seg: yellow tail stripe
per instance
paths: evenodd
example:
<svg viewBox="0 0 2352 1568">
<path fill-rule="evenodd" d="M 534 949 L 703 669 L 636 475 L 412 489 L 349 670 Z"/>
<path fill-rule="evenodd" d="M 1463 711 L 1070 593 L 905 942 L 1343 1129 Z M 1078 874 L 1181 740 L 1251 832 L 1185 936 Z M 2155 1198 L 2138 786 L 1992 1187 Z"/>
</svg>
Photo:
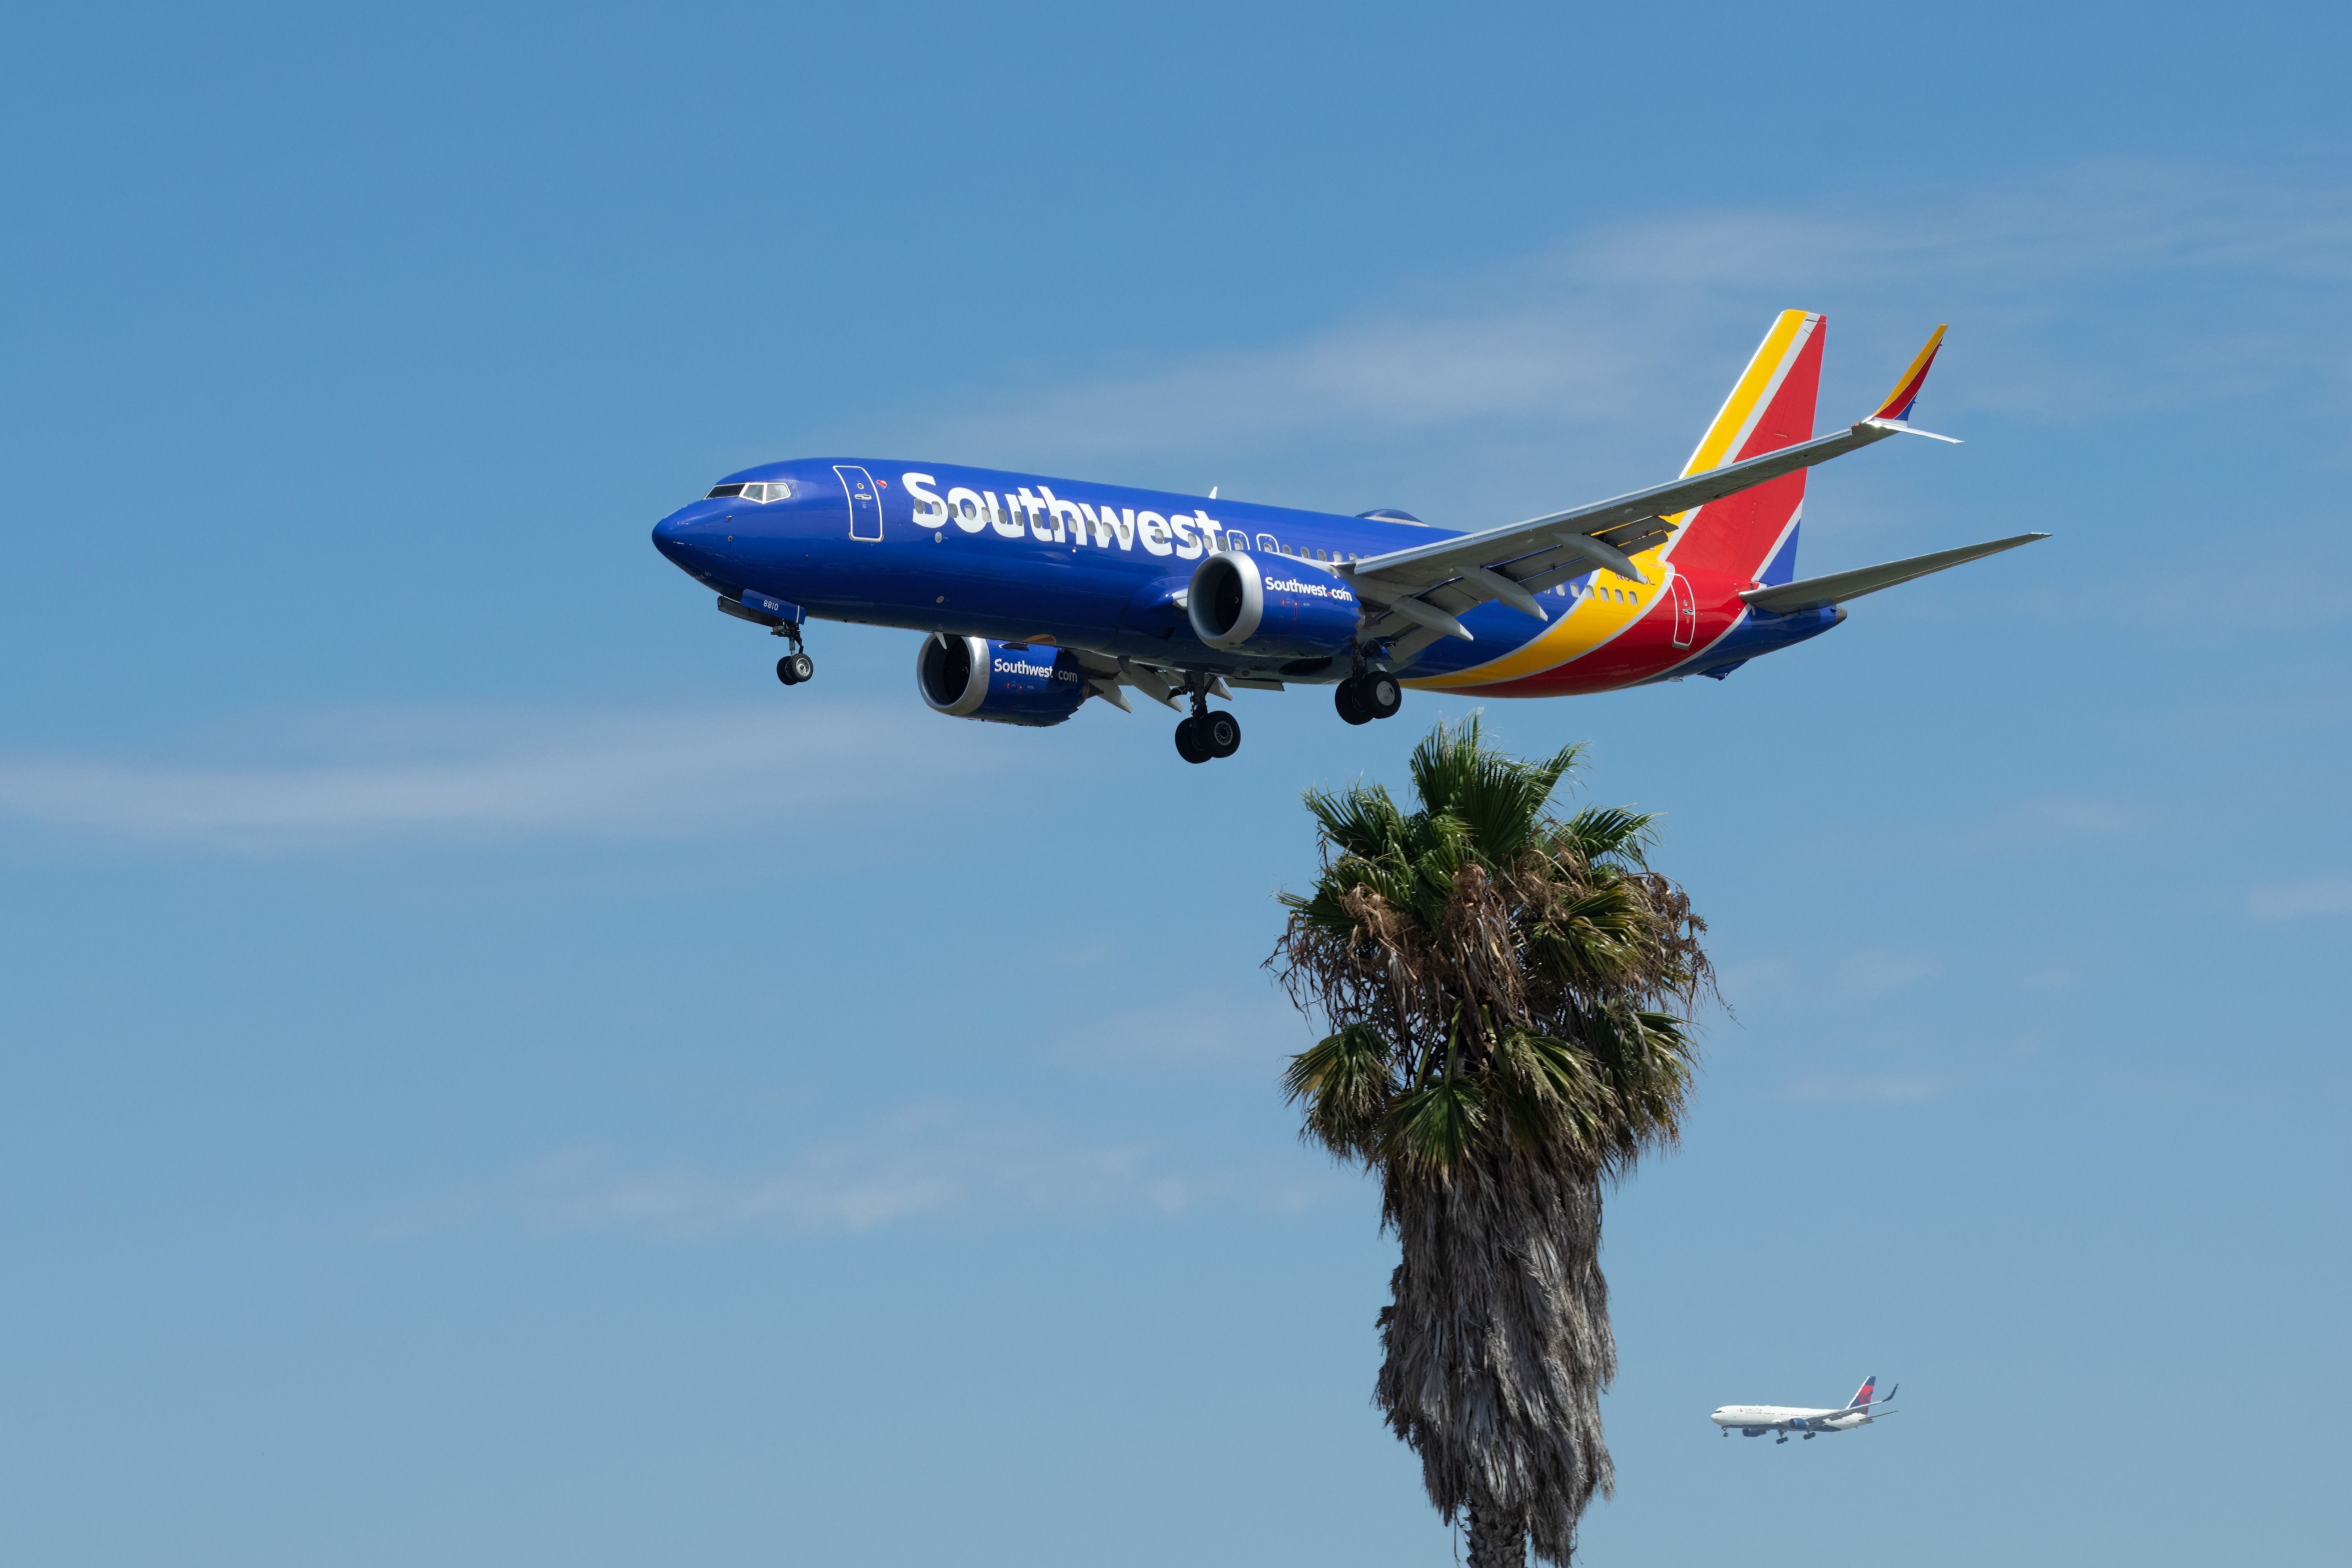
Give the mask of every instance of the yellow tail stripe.
<svg viewBox="0 0 2352 1568">
<path fill-rule="evenodd" d="M 1712 469 L 1728 459 L 1733 441 L 1749 426 L 1759 401 L 1779 378 L 1783 365 L 1800 344 L 1811 312 L 1789 309 L 1780 314 L 1683 470 L 1683 477 Z"/>
</svg>

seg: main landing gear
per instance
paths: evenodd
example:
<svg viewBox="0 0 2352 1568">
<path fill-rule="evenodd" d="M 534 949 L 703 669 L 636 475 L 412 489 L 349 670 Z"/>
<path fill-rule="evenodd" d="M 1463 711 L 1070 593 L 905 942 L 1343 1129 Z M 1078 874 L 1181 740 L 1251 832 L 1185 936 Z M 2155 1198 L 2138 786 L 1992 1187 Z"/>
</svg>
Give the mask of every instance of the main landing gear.
<svg viewBox="0 0 2352 1568">
<path fill-rule="evenodd" d="M 1209 710 L 1205 689 L 1197 687 L 1192 693 L 1192 715 L 1180 721 L 1174 734 L 1176 749 L 1185 761 L 1195 764 L 1234 755 L 1241 742 L 1241 728 L 1236 718 L 1228 711 Z"/>
<path fill-rule="evenodd" d="M 1335 702 L 1339 716 L 1351 726 L 1394 716 L 1402 707 L 1402 689 L 1393 675 L 1378 671 L 1362 671 L 1340 681 L 1335 689 Z"/>
<path fill-rule="evenodd" d="M 790 637 L 793 650 L 777 660 L 776 673 L 778 680 L 788 688 L 812 679 L 814 668 L 814 662 L 803 647 L 798 624 L 787 623 L 775 628 L 774 635 Z"/>
</svg>

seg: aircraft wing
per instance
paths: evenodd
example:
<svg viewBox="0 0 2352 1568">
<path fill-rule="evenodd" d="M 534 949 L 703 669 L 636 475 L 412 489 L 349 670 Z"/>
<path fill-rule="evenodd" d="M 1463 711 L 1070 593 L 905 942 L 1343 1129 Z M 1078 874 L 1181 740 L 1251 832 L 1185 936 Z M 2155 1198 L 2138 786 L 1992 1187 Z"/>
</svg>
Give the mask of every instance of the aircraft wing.
<svg viewBox="0 0 2352 1568">
<path fill-rule="evenodd" d="M 1740 596 L 1749 605 L 1773 613 L 1786 613 L 1839 603 L 2048 537 L 2046 532 L 2031 532 L 2012 537 L 1791 583 L 1744 591 Z"/>
<path fill-rule="evenodd" d="M 1071 648 L 1086 673 L 1089 691 L 1125 711 L 1133 712 L 1119 688 L 1134 689 L 1160 705 L 1177 710 L 1179 695 L 1188 690 L 1192 672 L 1180 664 L 1158 665 L 1082 648 Z M 1283 681 L 1210 674 L 1205 683 L 1207 694 L 1230 700 L 1232 694 L 1228 685 L 1278 691 L 1286 689 Z"/>
<path fill-rule="evenodd" d="M 1940 326 L 1879 412 L 1840 431 L 1600 502 L 1341 564 L 1339 569 L 1369 605 L 1384 607 L 1365 628 L 1371 638 L 1391 638 L 1396 658 L 1406 659 L 1444 635 L 1475 640 L 1457 617 L 1487 600 L 1506 603 L 1541 620 L 1549 618 L 1532 595 L 1572 576 L 1602 568 L 1641 583 L 1649 580 L 1629 558 L 1670 538 L 1677 524 L 1667 521 L 1703 505 L 1900 434 L 1931 435 L 1910 426 L 1906 416 L 1943 335 Z"/>
</svg>

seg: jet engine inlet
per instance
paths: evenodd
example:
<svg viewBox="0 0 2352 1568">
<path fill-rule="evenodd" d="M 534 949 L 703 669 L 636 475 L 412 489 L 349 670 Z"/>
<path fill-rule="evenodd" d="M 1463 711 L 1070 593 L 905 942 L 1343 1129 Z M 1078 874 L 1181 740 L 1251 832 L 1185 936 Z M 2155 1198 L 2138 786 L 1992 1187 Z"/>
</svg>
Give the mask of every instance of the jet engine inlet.
<svg viewBox="0 0 2352 1568">
<path fill-rule="evenodd" d="M 934 634 L 924 641 L 918 656 L 918 687 L 931 710 L 953 717 L 1032 727 L 1057 724 L 1067 719 L 1087 697 L 1090 689 L 1075 657 L 1052 647 L 999 643 L 978 637 Z"/>
<path fill-rule="evenodd" d="M 1195 569 L 1188 592 L 1187 609 L 1196 635 L 1210 647 L 1226 648 L 1241 647 L 1257 630 L 1264 615 L 1263 578 L 1254 559 L 1246 553 L 1220 552 L 1212 555 Z"/>
<path fill-rule="evenodd" d="M 936 633 L 923 643 L 918 660 L 919 687 L 927 703 L 936 711 L 958 717 L 969 717 L 984 703 L 988 691 L 987 644 L 979 637 L 953 637 Z"/>
<path fill-rule="evenodd" d="M 1187 613 L 1195 635 L 1210 647 L 1287 658 L 1337 655 L 1350 648 L 1360 618 L 1355 595 L 1343 580 L 1321 568 L 1286 559 L 1261 561 L 1246 552 L 1217 552 L 1196 566 L 1186 595 Z"/>
</svg>

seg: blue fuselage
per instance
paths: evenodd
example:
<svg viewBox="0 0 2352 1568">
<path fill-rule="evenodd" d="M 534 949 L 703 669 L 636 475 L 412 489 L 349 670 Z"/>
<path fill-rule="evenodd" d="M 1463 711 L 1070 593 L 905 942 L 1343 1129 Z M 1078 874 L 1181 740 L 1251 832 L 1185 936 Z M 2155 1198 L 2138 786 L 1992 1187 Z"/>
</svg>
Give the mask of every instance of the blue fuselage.
<svg viewBox="0 0 2352 1568">
<path fill-rule="evenodd" d="M 781 500 L 717 495 L 679 509 L 655 528 L 655 542 L 669 560 L 723 595 L 751 591 L 783 599 L 813 617 L 1017 642 L 1040 641 L 1239 672 L 1269 669 L 1263 658 L 1210 648 L 1194 635 L 1180 599 L 1198 562 L 1219 546 L 1289 558 L 1304 573 L 1331 574 L 1332 563 L 1449 536 L 1423 525 L 947 465 L 819 458 L 769 464 L 730 475 L 722 486 L 787 487 Z M 1479 642 L 1430 649 L 1414 673 L 1439 674 L 1494 657 L 1540 630 L 1539 624 L 1510 608 L 1486 605 L 1465 616 Z"/>
</svg>

